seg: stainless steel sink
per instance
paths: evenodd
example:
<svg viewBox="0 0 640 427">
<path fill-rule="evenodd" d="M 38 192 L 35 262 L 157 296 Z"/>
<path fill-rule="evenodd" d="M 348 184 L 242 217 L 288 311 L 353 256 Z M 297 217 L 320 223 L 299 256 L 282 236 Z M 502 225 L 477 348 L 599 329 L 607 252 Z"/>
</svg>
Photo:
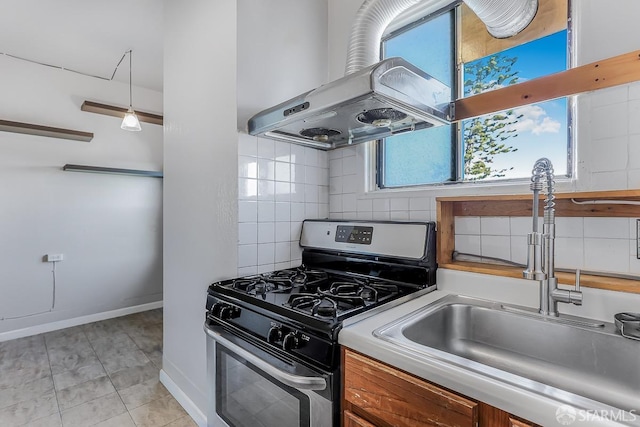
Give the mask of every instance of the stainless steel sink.
<svg viewBox="0 0 640 427">
<path fill-rule="evenodd" d="M 498 303 L 460 296 L 448 296 L 373 332 L 377 337 L 395 343 L 405 350 L 418 355 L 426 355 L 540 393 L 562 398 L 564 391 L 627 411 L 640 408 L 640 342 L 624 338 L 617 334 L 613 324 L 605 324 L 600 328 L 586 326 L 575 321 L 544 317 L 525 309 L 512 309 Z"/>
</svg>

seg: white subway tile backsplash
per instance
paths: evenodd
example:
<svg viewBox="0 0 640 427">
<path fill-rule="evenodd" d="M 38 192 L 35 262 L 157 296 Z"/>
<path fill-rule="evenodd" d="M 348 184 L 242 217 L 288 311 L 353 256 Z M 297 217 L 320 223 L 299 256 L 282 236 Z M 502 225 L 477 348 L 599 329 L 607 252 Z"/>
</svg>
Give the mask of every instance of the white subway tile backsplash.
<svg viewBox="0 0 640 427">
<path fill-rule="evenodd" d="M 342 215 L 342 219 L 347 220 L 352 220 L 357 219 L 357 212 L 353 211 L 344 211 Z"/>
<path fill-rule="evenodd" d="M 587 151 L 590 163 L 589 167 L 592 172 L 604 172 L 617 171 L 626 169 L 628 160 L 628 139 L 627 135 L 623 135 L 614 138 L 610 138 L 593 141 L 591 145 L 588 146 Z"/>
<path fill-rule="evenodd" d="M 270 264 L 274 264 L 275 254 L 275 243 L 264 243 L 262 244 L 258 244 L 257 253 L 257 264 L 259 265 Z"/>
<path fill-rule="evenodd" d="M 291 182 L 281 182 L 275 181 L 275 202 L 287 202 L 291 201 Z"/>
<path fill-rule="evenodd" d="M 506 236 L 511 235 L 510 228 L 510 217 L 480 217 L 480 230 L 482 235 L 493 235 Z"/>
<path fill-rule="evenodd" d="M 291 267 L 294 267 L 290 261 L 285 261 L 283 262 L 278 262 L 274 263 L 274 270 L 278 270 L 287 269 Z M 289 257 L 290 256 L 287 256 L 287 260 Z"/>
<path fill-rule="evenodd" d="M 346 176 L 353 175 L 357 174 L 357 157 L 355 156 L 351 156 L 347 157 L 343 157 L 342 162 L 342 167 L 343 175 Z"/>
<path fill-rule="evenodd" d="M 624 171 L 602 172 L 597 172 L 591 173 L 590 186 L 590 190 L 597 191 L 613 190 L 618 189 L 623 189 L 627 188 L 627 172 L 623 170 Z"/>
<path fill-rule="evenodd" d="M 318 166 L 323 168 L 328 169 L 328 151 L 318 150 Z"/>
<path fill-rule="evenodd" d="M 390 198 L 390 210 L 393 211 L 408 211 L 409 209 L 409 198 Z"/>
<path fill-rule="evenodd" d="M 289 163 L 291 160 L 291 144 L 284 142 L 279 141 L 275 141 L 275 151 L 274 160 L 281 162 Z"/>
<path fill-rule="evenodd" d="M 328 204 L 329 200 L 329 187 L 327 186 L 322 185 L 317 187 L 318 189 L 318 202 L 321 203 Z"/>
<path fill-rule="evenodd" d="M 291 220 L 290 203 L 282 202 L 276 202 L 275 207 L 275 219 L 276 223 L 279 222 L 288 222 Z"/>
<path fill-rule="evenodd" d="M 304 164 L 310 166 L 314 166 L 314 167 L 318 166 L 318 154 L 319 150 L 307 147 L 306 149 L 305 147 L 305 159 Z"/>
<path fill-rule="evenodd" d="M 556 267 L 573 269 L 580 268 L 585 268 L 584 259 L 584 240 L 581 238 L 566 238 L 560 237 L 555 239 L 555 263 Z"/>
<path fill-rule="evenodd" d="M 273 201 L 275 200 L 275 181 L 265 180 L 258 180 L 258 200 L 262 200 Z"/>
<path fill-rule="evenodd" d="M 627 183 L 629 188 L 640 188 L 640 169 L 635 169 L 633 170 L 629 170 L 627 174 Z"/>
<path fill-rule="evenodd" d="M 555 229 L 557 237 L 561 237 L 580 238 L 584 237 L 584 218 L 580 217 L 556 217 L 556 227 Z M 540 225 L 540 232 L 542 229 L 542 225 Z"/>
<path fill-rule="evenodd" d="M 269 159 L 273 160 L 275 156 L 275 141 L 270 139 L 264 138 L 258 138 L 258 157 L 263 158 Z"/>
<path fill-rule="evenodd" d="M 291 163 L 290 176 L 290 178 L 291 182 L 295 183 L 304 184 L 305 182 L 305 170 L 306 166 L 299 164 L 295 163 Z"/>
<path fill-rule="evenodd" d="M 373 201 L 370 199 L 358 199 L 356 205 L 356 210 L 359 212 L 372 212 L 373 210 Z"/>
<path fill-rule="evenodd" d="M 592 107 L 598 107 L 621 103 L 626 102 L 629 96 L 629 88 L 626 86 L 617 86 L 615 87 L 608 88 L 601 90 L 595 91 L 590 93 L 590 98 Z"/>
<path fill-rule="evenodd" d="M 275 202 L 269 201 L 258 201 L 258 222 L 275 222 Z"/>
<path fill-rule="evenodd" d="M 329 204 L 327 203 L 322 203 L 318 205 L 318 218 L 320 218 L 324 219 L 329 217 Z"/>
<path fill-rule="evenodd" d="M 357 211 L 357 198 L 355 194 L 343 194 L 342 197 L 342 204 L 343 212 L 353 212 Z"/>
<path fill-rule="evenodd" d="M 631 100 L 628 104 L 628 111 L 629 117 L 628 132 L 631 134 L 636 134 L 640 133 L 640 120 L 637 118 L 640 117 L 640 100 Z"/>
<path fill-rule="evenodd" d="M 275 240 L 275 223 L 271 222 L 266 222 L 262 223 L 258 223 L 257 232 L 257 243 L 261 244 L 264 243 L 273 243 Z"/>
<path fill-rule="evenodd" d="M 359 220 L 367 220 L 369 221 L 373 219 L 373 212 L 371 211 L 358 211 L 356 217 Z"/>
<path fill-rule="evenodd" d="M 275 180 L 275 162 L 270 159 L 259 158 L 258 161 L 258 178 L 264 180 Z"/>
<path fill-rule="evenodd" d="M 424 210 L 426 211 L 420 210 L 410 210 L 409 213 L 409 219 L 413 221 L 431 221 L 432 219 L 432 211 Z"/>
<path fill-rule="evenodd" d="M 301 260 L 302 256 L 302 249 L 299 245 L 295 243 L 291 245 L 291 258 L 292 262 L 297 260 Z"/>
<path fill-rule="evenodd" d="M 305 184 L 297 183 L 292 183 L 290 184 L 291 192 L 291 201 L 294 202 L 300 202 L 300 203 L 305 201 Z"/>
<path fill-rule="evenodd" d="M 257 244 L 257 223 L 238 223 L 238 243 L 242 245 L 243 244 Z"/>
<path fill-rule="evenodd" d="M 257 244 L 252 244 L 250 245 L 238 245 L 238 267 L 249 267 L 257 265 Z"/>
<path fill-rule="evenodd" d="M 373 199 L 373 211 L 376 212 L 386 212 L 390 211 L 390 203 L 389 199 Z"/>
<path fill-rule="evenodd" d="M 510 260 L 514 262 L 522 264 L 526 264 L 527 262 L 528 245 L 527 244 L 527 237 L 523 235 L 512 235 L 510 239 L 511 251 L 511 255 Z"/>
<path fill-rule="evenodd" d="M 480 236 L 474 235 L 455 235 L 455 250 L 462 253 L 467 253 L 472 254 L 481 255 L 481 243 Z"/>
<path fill-rule="evenodd" d="M 260 274 L 271 272 L 275 270 L 275 264 L 273 263 L 268 263 L 266 264 L 258 265 L 257 268 L 257 273 Z"/>
<path fill-rule="evenodd" d="M 276 181 L 284 181 L 289 182 L 291 178 L 291 174 L 290 173 L 291 167 L 290 163 L 281 162 L 277 161 L 274 165 L 275 171 L 274 176 Z"/>
<path fill-rule="evenodd" d="M 238 176 L 241 178 L 252 178 L 256 179 L 258 176 L 258 171 L 257 160 L 255 157 L 243 156 L 238 156 Z"/>
<path fill-rule="evenodd" d="M 312 219 L 317 219 L 319 215 L 319 204 L 317 203 L 305 203 L 305 218 Z"/>
<path fill-rule="evenodd" d="M 294 222 L 300 222 L 304 220 L 305 218 L 305 203 L 291 203 L 291 221 Z"/>
<path fill-rule="evenodd" d="M 332 177 L 339 176 L 343 176 L 343 159 L 341 158 L 334 158 L 329 160 L 329 176 Z"/>
<path fill-rule="evenodd" d="M 329 172 L 328 168 L 324 167 L 320 168 L 319 169 L 318 179 L 318 183 L 319 185 L 328 186 L 329 184 Z"/>
<path fill-rule="evenodd" d="M 305 147 L 298 145 L 293 144 L 290 146 L 291 160 L 292 165 L 293 163 L 301 165 L 305 165 L 306 164 L 305 155 Z"/>
<path fill-rule="evenodd" d="M 330 194 L 342 194 L 343 190 L 342 180 L 344 179 L 340 176 L 341 177 L 331 177 L 329 180 L 329 190 Z"/>
<path fill-rule="evenodd" d="M 355 193 L 357 192 L 358 182 L 356 176 L 345 176 L 344 175 L 342 184 L 343 188 L 343 193 L 347 194 L 348 193 Z"/>
<path fill-rule="evenodd" d="M 480 217 L 468 216 L 470 217 L 455 217 L 454 222 L 456 235 L 480 235 Z"/>
<path fill-rule="evenodd" d="M 237 269 L 237 273 L 239 277 L 258 274 L 257 273 L 257 266 L 252 266 L 248 267 L 242 267 Z"/>
<path fill-rule="evenodd" d="M 306 183 L 304 187 L 305 189 L 305 202 L 312 203 L 318 203 L 319 201 L 319 186 L 315 185 L 307 184 Z"/>
<path fill-rule="evenodd" d="M 281 243 L 275 243 L 275 256 L 274 258 L 276 263 L 278 263 L 290 261 L 291 251 L 291 242 L 283 242 Z"/>
<path fill-rule="evenodd" d="M 606 218 L 588 217 L 584 219 L 584 236 L 587 238 L 602 238 L 625 239 L 629 239 L 629 222 L 628 218 Z"/>
<path fill-rule="evenodd" d="M 374 220 L 378 220 L 383 221 L 390 220 L 390 211 L 374 211 L 372 214 L 372 219 Z"/>
<path fill-rule="evenodd" d="M 258 152 L 257 149 L 257 137 L 249 135 L 244 133 L 240 133 L 238 140 L 238 153 L 242 156 L 246 156 L 257 157 Z"/>
<path fill-rule="evenodd" d="M 593 108 L 591 112 L 591 136 L 592 140 L 623 136 L 628 133 L 629 119 L 629 112 L 627 103 L 621 103 L 611 104 L 600 107 Z"/>
<path fill-rule="evenodd" d="M 627 272 L 629 269 L 629 243 L 627 239 L 584 238 L 584 261 L 585 265 L 589 270 Z"/>
<path fill-rule="evenodd" d="M 256 199 L 258 194 L 258 180 L 254 179 L 244 178 L 238 178 L 238 196 L 240 200 L 247 200 Z"/>
<path fill-rule="evenodd" d="M 499 236 L 483 235 L 480 237 L 481 243 L 481 252 L 483 256 L 494 257 L 504 259 L 509 259 L 511 252 L 511 240 L 510 236 Z"/>
<path fill-rule="evenodd" d="M 343 151 L 340 149 L 336 149 L 328 152 L 328 160 L 330 161 L 334 159 L 341 158 L 343 157 Z"/>
<path fill-rule="evenodd" d="M 390 214 L 390 219 L 396 221 L 408 221 L 409 219 L 409 213 L 408 211 L 404 211 L 398 210 L 400 211 L 391 211 Z"/>
<path fill-rule="evenodd" d="M 339 194 L 335 195 L 330 195 L 329 198 L 329 208 L 332 213 L 335 212 L 341 212 L 343 211 L 342 206 L 342 194 Z"/>
<path fill-rule="evenodd" d="M 418 210 L 422 211 L 426 211 L 430 210 L 430 199 L 428 198 L 410 198 L 409 204 L 409 208 L 411 211 Z"/>
<path fill-rule="evenodd" d="M 240 223 L 247 222 L 257 222 L 258 212 L 257 207 L 257 202 L 253 201 L 244 201 L 240 200 L 238 204 L 238 215 Z"/>
<path fill-rule="evenodd" d="M 302 222 L 291 222 L 290 233 L 290 241 L 299 241 L 301 234 L 302 226 Z"/>
<path fill-rule="evenodd" d="M 637 223 L 639 219 L 640 221 L 640 212 L 639 212 L 637 217 L 635 218 L 630 218 L 628 219 L 629 223 L 629 239 L 635 240 L 638 236 L 637 227 Z"/>
<path fill-rule="evenodd" d="M 280 242 L 291 241 L 291 222 L 275 222 L 275 241 L 276 243 Z"/>
</svg>

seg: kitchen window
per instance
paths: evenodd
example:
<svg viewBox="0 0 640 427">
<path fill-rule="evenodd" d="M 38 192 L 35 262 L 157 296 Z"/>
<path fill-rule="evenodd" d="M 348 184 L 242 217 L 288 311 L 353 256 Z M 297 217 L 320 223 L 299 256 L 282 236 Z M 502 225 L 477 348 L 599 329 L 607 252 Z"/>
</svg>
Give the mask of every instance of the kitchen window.
<svg viewBox="0 0 640 427">
<path fill-rule="evenodd" d="M 540 157 L 548 157 L 554 165 L 556 176 L 571 176 L 570 108 L 568 99 L 562 98 L 532 105 L 524 106 L 463 121 L 458 123 L 390 137 L 377 143 L 377 184 L 379 188 L 388 188 L 459 182 L 529 179 L 533 163 Z M 417 21 L 388 35 L 382 42 L 383 57 L 401 56 L 439 80 L 453 88 L 454 98 L 466 97 L 512 84 L 567 70 L 568 33 L 566 27 L 567 0 L 540 0 L 540 8 L 556 7 L 564 10 L 564 21 L 530 30 L 533 34 L 517 39 L 490 40 L 488 34 L 486 43 L 477 43 L 487 31 L 475 29 L 466 19 L 471 19 L 472 12 L 459 10 L 465 5 Z M 534 20 L 530 26 L 536 27 Z"/>
</svg>

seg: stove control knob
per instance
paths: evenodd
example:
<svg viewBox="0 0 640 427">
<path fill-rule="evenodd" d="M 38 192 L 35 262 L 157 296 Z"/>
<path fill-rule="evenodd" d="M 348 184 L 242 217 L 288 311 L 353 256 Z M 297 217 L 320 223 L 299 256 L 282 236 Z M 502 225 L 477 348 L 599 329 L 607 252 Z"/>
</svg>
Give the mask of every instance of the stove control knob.
<svg viewBox="0 0 640 427">
<path fill-rule="evenodd" d="M 272 326 L 269 330 L 267 336 L 267 342 L 271 343 L 275 343 L 277 341 L 281 340 L 283 335 L 283 332 L 280 326 Z"/>
<path fill-rule="evenodd" d="M 220 302 L 215 302 L 217 303 L 214 303 L 210 310 L 214 317 L 220 317 L 220 313 L 221 309 L 226 305 Z"/>
<path fill-rule="evenodd" d="M 296 332 L 289 332 L 289 333 L 285 335 L 283 339 L 282 346 L 283 350 L 287 351 L 288 350 L 296 349 L 300 347 L 301 341 Z"/>
<path fill-rule="evenodd" d="M 219 314 L 219 318 L 222 320 L 227 320 L 235 318 L 239 316 L 240 312 L 239 308 L 229 305 L 226 304 L 220 309 Z"/>
</svg>

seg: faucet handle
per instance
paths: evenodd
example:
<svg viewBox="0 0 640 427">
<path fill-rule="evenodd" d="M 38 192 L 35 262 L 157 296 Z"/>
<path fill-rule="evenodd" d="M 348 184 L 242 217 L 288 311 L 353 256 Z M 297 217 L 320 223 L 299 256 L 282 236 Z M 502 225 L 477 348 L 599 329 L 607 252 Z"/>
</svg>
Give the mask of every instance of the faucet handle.
<svg viewBox="0 0 640 427">
<path fill-rule="evenodd" d="M 575 290 L 576 292 L 580 292 L 580 278 L 581 270 L 578 268 L 577 267 L 575 274 Z"/>
</svg>

